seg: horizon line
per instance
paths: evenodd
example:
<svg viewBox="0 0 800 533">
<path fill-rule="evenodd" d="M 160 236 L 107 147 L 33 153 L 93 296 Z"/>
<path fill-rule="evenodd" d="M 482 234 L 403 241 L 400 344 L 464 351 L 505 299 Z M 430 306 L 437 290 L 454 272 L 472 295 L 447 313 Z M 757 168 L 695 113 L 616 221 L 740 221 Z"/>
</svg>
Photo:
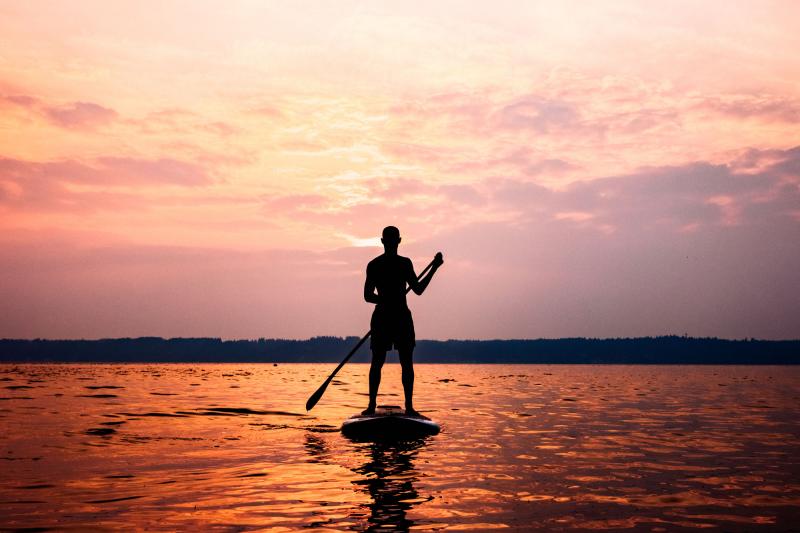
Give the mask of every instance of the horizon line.
<svg viewBox="0 0 800 533">
<path fill-rule="evenodd" d="M 779 338 L 775 339 L 750 337 L 734 338 L 711 336 L 696 336 L 672 334 L 664 334 L 660 335 L 622 336 L 597 337 L 587 336 L 561 337 L 522 337 L 500 338 L 458 338 L 436 339 L 417 339 L 416 343 L 423 342 L 492 342 L 525 341 L 589 340 L 595 341 L 675 338 L 691 340 L 716 340 L 736 342 L 799 342 L 800 338 Z M 274 341 L 306 342 L 318 339 L 339 339 L 343 340 L 361 338 L 355 335 L 317 335 L 305 338 L 269 337 L 241 338 L 225 338 L 217 336 L 172 336 L 168 337 L 151 335 L 86 338 L 54 338 L 42 337 L 24 338 L 4 337 L 0 338 L 0 342 L 7 341 L 89 342 L 123 340 L 157 339 L 162 340 L 217 340 L 221 342 L 243 342 Z"/>
</svg>

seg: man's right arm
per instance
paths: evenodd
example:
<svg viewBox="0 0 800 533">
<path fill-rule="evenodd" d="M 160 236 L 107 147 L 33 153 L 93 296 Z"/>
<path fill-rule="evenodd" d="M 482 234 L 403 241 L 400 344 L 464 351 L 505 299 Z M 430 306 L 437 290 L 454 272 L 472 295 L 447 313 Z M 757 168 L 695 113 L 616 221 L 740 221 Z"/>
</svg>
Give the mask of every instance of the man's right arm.
<svg viewBox="0 0 800 533">
<path fill-rule="evenodd" d="M 368 265 L 366 279 L 364 287 L 364 299 L 369 303 L 377 304 L 381 301 L 377 293 L 376 295 L 376 285 L 373 278 L 370 267 Z"/>
</svg>

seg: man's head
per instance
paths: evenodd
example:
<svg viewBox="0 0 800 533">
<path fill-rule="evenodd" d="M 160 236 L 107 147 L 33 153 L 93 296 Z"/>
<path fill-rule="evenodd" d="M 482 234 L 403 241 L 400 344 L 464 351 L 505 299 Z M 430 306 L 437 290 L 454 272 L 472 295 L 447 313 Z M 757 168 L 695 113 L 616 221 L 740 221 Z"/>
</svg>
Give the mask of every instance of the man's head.
<svg viewBox="0 0 800 533">
<path fill-rule="evenodd" d="M 391 249 L 396 250 L 398 245 L 401 241 L 399 229 L 394 226 L 388 226 L 383 229 L 381 241 L 386 249 Z"/>
</svg>

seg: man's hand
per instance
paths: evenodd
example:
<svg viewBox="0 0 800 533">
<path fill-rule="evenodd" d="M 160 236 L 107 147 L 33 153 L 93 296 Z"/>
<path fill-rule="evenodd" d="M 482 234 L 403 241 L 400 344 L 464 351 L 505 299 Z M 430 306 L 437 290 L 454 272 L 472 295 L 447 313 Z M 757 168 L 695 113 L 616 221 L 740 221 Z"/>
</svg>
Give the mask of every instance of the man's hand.
<svg viewBox="0 0 800 533">
<path fill-rule="evenodd" d="M 441 252 L 438 252 L 435 256 L 433 262 L 433 267 L 438 269 L 439 267 L 443 265 L 443 256 Z"/>
</svg>

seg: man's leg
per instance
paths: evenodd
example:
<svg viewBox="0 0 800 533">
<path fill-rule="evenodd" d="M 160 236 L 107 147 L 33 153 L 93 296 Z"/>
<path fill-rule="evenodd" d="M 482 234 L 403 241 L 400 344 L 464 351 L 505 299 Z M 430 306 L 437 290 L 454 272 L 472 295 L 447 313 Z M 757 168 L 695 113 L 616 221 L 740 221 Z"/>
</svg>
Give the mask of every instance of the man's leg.
<svg viewBox="0 0 800 533">
<path fill-rule="evenodd" d="M 413 347 L 398 349 L 402 372 L 402 382 L 404 390 L 405 402 L 405 407 L 407 414 L 415 414 L 416 412 L 413 407 L 413 396 L 414 374 L 412 358 L 413 354 Z"/>
<path fill-rule="evenodd" d="M 381 370 L 386 358 L 386 351 L 384 350 L 373 349 L 372 354 L 372 360 L 369 375 L 369 404 L 367 409 L 362 414 L 366 415 L 375 413 L 377 395 L 381 379 Z"/>
</svg>

